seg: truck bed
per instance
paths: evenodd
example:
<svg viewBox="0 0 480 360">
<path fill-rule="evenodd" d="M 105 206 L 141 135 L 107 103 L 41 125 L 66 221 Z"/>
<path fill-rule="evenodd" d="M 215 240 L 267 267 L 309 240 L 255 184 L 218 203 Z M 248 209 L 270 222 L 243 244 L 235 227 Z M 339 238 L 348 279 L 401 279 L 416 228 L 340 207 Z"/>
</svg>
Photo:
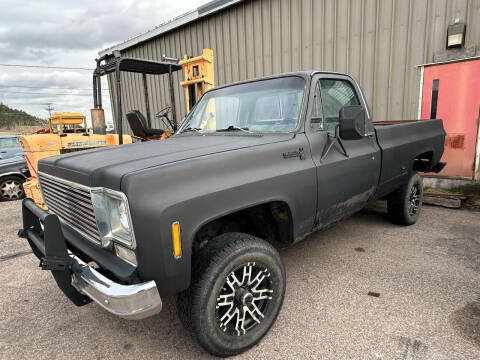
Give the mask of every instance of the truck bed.
<svg viewBox="0 0 480 360">
<path fill-rule="evenodd" d="M 395 121 L 375 122 L 374 127 L 378 144 L 382 151 L 381 171 L 377 193 L 377 197 L 385 196 L 403 184 L 409 175 L 409 169 L 414 169 L 418 171 L 427 171 L 433 169 L 439 162 L 443 152 L 445 137 L 445 133 L 441 119 L 431 119 L 429 120 L 407 120 Z M 412 162 L 418 162 L 418 164 L 412 164 Z"/>
</svg>

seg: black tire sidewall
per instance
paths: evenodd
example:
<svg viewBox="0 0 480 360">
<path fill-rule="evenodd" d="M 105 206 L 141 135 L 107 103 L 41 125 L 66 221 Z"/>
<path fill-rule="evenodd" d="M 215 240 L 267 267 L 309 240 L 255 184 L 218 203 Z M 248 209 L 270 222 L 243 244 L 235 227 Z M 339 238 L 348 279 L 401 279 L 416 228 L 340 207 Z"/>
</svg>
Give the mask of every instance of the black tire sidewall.
<svg viewBox="0 0 480 360">
<path fill-rule="evenodd" d="M 198 341 L 211 353 L 220 356 L 227 356 L 237 354 L 255 345 L 268 331 L 274 323 L 283 303 L 285 291 L 285 273 L 283 265 L 276 252 L 268 243 L 260 244 L 254 242 L 249 246 L 238 247 L 218 262 L 210 264 L 203 276 L 214 281 L 203 282 L 206 286 L 201 290 L 197 305 L 200 316 L 197 323 L 193 325 Z M 269 269 L 272 288 L 274 292 L 264 317 L 259 324 L 242 336 L 234 336 L 224 333 L 217 323 L 216 314 L 216 300 L 229 272 L 249 262 L 254 262 Z"/>
<path fill-rule="evenodd" d="M 416 223 L 420 215 L 423 202 L 423 181 L 421 176 L 416 173 L 413 173 L 408 183 L 405 188 L 404 192 L 403 207 L 404 215 L 406 224 L 409 225 Z M 413 186 L 418 186 L 420 193 L 420 200 L 419 204 L 418 209 L 414 215 L 409 215 L 409 206 L 410 196 L 411 190 Z"/>
</svg>

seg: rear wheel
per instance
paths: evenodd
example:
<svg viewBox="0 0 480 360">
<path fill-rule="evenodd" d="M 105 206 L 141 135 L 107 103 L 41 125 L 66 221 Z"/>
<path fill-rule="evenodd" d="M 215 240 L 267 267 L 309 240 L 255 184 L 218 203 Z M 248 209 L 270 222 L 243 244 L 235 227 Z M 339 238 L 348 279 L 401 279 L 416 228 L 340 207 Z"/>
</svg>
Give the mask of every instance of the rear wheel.
<svg viewBox="0 0 480 360">
<path fill-rule="evenodd" d="M 20 177 L 12 176 L 7 176 L 0 179 L 0 201 L 6 201 L 17 200 L 22 199 L 25 195 L 24 190 L 22 185 L 26 181 Z"/>
<path fill-rule="evenodd" d="M 421 176 L 416 173 L 413 173 L 408 182 L 393 193 L 387 198 L 388 214 L 389 220 L 395 224 L 406 225 L 413 225 L 418 219 L 421 211 L 423 194 L 423 182 Z"/>
<path fill-rule="evenodd" d="M 222 356 L 230 356 L 243 352 L 257 343 L 268 331 L 275 321 L 283 302 L 285 290 L 285 270 L 278 253 L 270 244 L 253 236 L 241 233 L 227 233 L 210 240 L 192 259 L 192 282 L 190 288 L 179 296 L 179 310 L 182 323 L 187 327 L 202 346 L 213 355 Z"/>
</svg>

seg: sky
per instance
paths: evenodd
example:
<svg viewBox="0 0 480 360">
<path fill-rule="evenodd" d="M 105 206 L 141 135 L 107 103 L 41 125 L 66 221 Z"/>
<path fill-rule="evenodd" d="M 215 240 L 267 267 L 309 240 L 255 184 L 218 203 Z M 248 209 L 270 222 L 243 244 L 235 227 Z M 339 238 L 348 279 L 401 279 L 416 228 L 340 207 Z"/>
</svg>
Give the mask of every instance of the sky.
<svg viewBox="0 0 480 360">
<path fill-rule="evenodd" d="M 99 51 L 153 28 L 162 23 L 204 4 L 209 0 L 183 0 L 179 1 L 153 0 L 149 1 L 121 0 L 0 0 L 0 64 L 10 64 L 76 67 L 93 69 Z M 80 112 L 89 118 L 89 109 L 93 107 L 92 86 L 92 71 L 14 67 L 0 65 L 0 102 L 42 118 L 48 118 L 47 104 L 51 103 L 55 112 Z M 106 122 L 112 121 L 108 87 L 105 78 L 102 85 Z"/>
</svg>

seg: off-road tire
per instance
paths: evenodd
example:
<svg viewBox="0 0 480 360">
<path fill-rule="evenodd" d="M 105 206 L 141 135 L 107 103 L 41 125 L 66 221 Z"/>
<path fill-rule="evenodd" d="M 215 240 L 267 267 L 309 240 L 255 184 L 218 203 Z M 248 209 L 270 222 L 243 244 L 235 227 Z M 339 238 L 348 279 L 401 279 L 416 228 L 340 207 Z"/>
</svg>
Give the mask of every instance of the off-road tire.
<svg viewBox="0 0 480 360">
<path fill-rule="evenodd" d="M 414 172 L 407 183 L 403 185 L 389 196 L 387 199 L 388 217 L 391 222 L 396 224 L 409 226 L 416 223 L 419 217 L 422 208 L 423 190 L 423 181 L 421 176 Z"/>
<path fill-rule="evenodd" d="M 285 269 L 278 252 L 269 243 L 250 235 L 242 233 L 225 233 L 211 240 L 200 249 L 192 258 L 192 275 L 190 288 L 179 295 L 178 300 L 179 315 L 182 323 L 205 350 L 214 355 L 224 357 L 238 354 L 250 348 L 260 341 L 273 325 L 282 306 L 285 292 Z M 240 314 L 245 314 L 244 319 L 249 319 L 241 322 L 242 328 L 238 324 L 238 317 L 227 324 L 222 320 L 225 310 L 230 315 L 237 306 Z M 239 281 L 237 290 L 228 285 L 231 279 L 235 279 L 232 274 L 243 274 L 242 279 L 236 276 Z M 255 307 L 264 311 L 262 319 L 254 310 L 255 315 L 260 321 L 254 321 L 249 312 Z M 255 280 L 260 273 L 258 279 L 263 278 L 262 282 L 256 281 L 258 286 L 248 285 L 249 281 L 242 281 L 246 279 Z M 258 289 L 272 289 L 264 290 L 270 299 L 263 299 L 258 294 Z M 236 306 L 221 304 L 234 298 Z M 249 326 L 245 333 L 240 329 Z M 237 329 L 241 330 L 238 335 Z M 232 283 L 237 286 L 236 282 Z"/>
<path fill-rule="evenodd" d="M 11 175 L 0 178 L 0 201 L 10 201 L 17 200 L 21 199 L 25 197 L 25 195 L 23 187 L 24 179 L 18 176 Z"/>
</svg>

